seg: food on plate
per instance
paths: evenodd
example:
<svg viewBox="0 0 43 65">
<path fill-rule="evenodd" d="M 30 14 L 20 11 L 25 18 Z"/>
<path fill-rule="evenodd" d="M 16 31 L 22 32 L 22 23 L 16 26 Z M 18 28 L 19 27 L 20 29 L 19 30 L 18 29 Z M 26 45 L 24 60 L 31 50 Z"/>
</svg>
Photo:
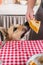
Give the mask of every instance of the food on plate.
<svg viewBox="0 0 43 65">
<path fill-rule="evenodd" d="M 34 61 L 30 61 L 30 64 L 28 65 L 37 65 Z"/>
<path fill-rule="evenodd" d="M 30 20 L 29 25 L 31 29 L 37 33 L 38 33 L 40 28 L 40 23 L 41 25 L 40 21 L 34 20 Z"/>
<path fill-rule="evenodd" d="M 40 63 L 43 63 L 43 56 L 41 56 L 37 58 Z"/>
<path fill-rule="evenodd" d="M 39 56 L 38 56 L 33 59 L 29 61 L 28 65 L 43 65 L 43 55 Z"/>
<path fill-rule="evenodd" d="M 43 53 L 39 53 L 41 54 L 36 54 L 31 57 L 27 62 L 26 65 L 43 65 Z"/>
</svg>

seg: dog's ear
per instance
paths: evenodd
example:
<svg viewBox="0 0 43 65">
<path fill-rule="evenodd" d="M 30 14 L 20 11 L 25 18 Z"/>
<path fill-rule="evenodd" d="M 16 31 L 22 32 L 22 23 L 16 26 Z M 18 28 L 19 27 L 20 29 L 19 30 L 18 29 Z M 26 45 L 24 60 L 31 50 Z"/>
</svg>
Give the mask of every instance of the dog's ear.
<svg viewBox="0 0 43 65">
<path fill-rule="evenodd" d="M 2 27 L 0 27 L 0 31 L 1 31 L 3 35 L 7 35 L 8 33 L 7 34 L 7 29 L 6 29 Z"/>
<path fill-rule="evenodd" d="M 2 27 L 0 27 L 0 30 L 3 35 L 4 33 L 3 29 L 4 30 L 6 30 Z"/>
</svg>

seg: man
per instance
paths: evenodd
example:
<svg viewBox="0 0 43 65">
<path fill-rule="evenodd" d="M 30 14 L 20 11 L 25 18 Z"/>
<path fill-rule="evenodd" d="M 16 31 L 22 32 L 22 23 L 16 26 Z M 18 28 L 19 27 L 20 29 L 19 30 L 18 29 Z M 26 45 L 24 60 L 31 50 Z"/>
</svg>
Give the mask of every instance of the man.
<svg viewBox="0 0 43 65">
<path fill-rule="evenodd" d="M 41 21 L 41 25 L 39 33 L 37 34 L 32 30 L 31 29 L 30 36 L 30 40 L 40 40 L 41 39 L 42 41 L 43 37 L 43 0 L 41 2 L 41 3 L 40 7 L 35 17 L 36 19 Z M 28 4 L 26 16 L 28 21 L 31 19 L 35 18 L 34 17 L 33 14 L 34 16 L 33 8 L 35 4 L 36 0 L 28 0 Z"/>
</svg>

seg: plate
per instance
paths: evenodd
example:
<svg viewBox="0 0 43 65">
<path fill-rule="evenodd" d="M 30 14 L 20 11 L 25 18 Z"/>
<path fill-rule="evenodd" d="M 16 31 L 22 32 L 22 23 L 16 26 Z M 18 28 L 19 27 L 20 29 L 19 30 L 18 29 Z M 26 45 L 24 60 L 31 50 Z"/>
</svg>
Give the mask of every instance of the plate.
<svg viewBox="0 0 43 65">
<path fill-rule="evenodd" d="M 38 64 L 36 65 L 39 65 L 36 60 L 36 58 L 43 56 L 43 54 L 36 54 L 31 57 L 30 58 L 27 62 L 26 65 L 29 65 L 30 61 L 34 61 Z"/>
<path fill-rule="evenodd" d="M 2 61 L 0 59 L 0 65 L 2 65 Z"/>
</svg>

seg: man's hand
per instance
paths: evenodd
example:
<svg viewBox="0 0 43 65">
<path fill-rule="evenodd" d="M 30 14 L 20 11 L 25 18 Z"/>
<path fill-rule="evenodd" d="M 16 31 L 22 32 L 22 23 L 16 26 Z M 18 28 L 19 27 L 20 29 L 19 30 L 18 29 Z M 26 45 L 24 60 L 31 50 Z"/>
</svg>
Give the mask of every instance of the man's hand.
<svg viewBox="0 0 43 65">
<path fill-rule="evenodd" d="M 32 15 L 34 15 L 33 8 L 35 4 L 36 0 L 28 0 L 27 9 L 26 17 L 28 21 L 29 21 L 35 17 Z"/>
<path fill-rule="evenodd" d="M 27 20 L 29 21 L 34 18 L 34 13 L 33 9 L 28 9 L 26 15 Z"/>
</svg>

